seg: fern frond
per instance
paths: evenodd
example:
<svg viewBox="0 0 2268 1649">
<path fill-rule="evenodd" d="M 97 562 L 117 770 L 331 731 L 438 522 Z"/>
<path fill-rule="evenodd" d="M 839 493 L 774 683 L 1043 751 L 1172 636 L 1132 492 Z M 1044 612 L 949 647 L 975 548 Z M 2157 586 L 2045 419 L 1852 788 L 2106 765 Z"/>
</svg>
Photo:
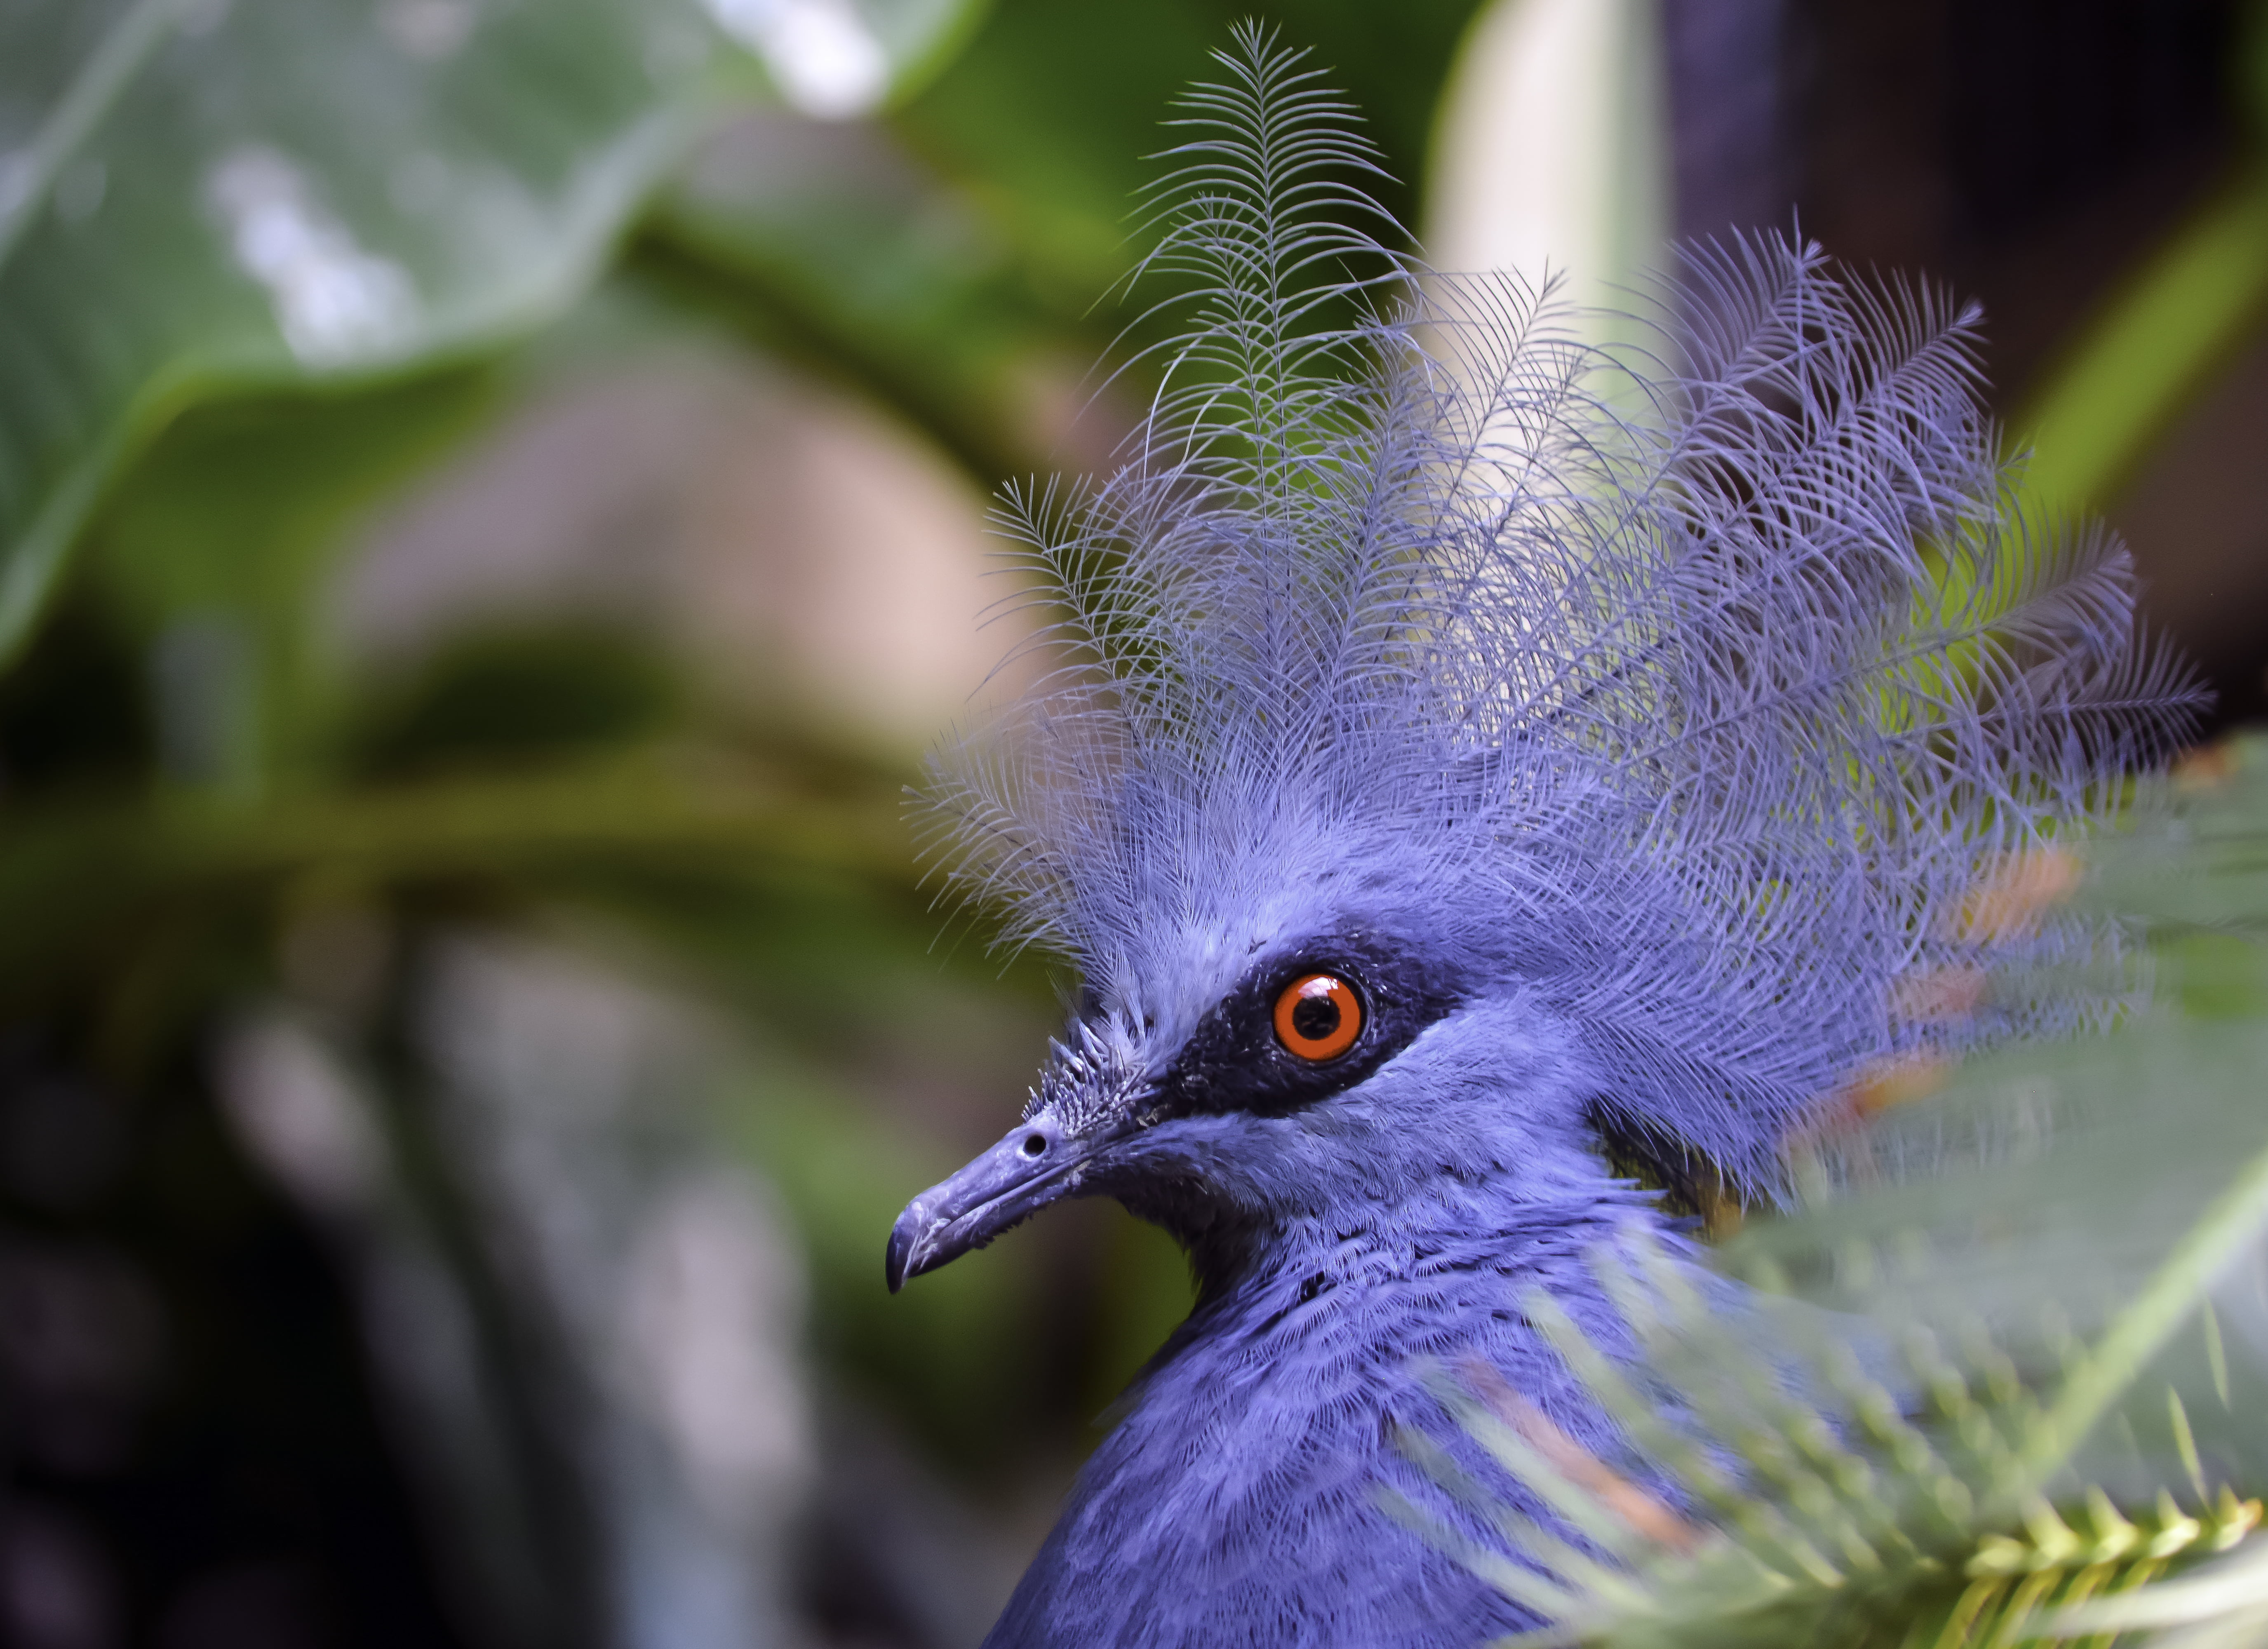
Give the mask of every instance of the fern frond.
<svg viewBox="0 0 2268 1649">
<path fill-rule="evenodd" d="M 1640 1483 L 1606 1461 L 1571 1469 L 1487 1380 L 1445 1372 L 1439 1393 L 1499 1467 L 1563 1525 L 1486 1556 L 1494 1574 L 1518 1550 L 1521 1594 L 1565 1593 L 1553 1628 L 1512 1641 L 1636 1648 L 1978 1649 L 2041 1638 L 2150 1633 L 2170 1649 L 2230 1649 L 2268 1625 L 2268 1535 L 2257 1534 L 2268 1464 L 2268 1121 L 2258 1074 L 2268 1068 L 2268 951 L 2242 936 L 2268 931 L 2268 739 L 2252 737 L 2191 764 L 2179 809 L 2080 850 L 2059 847 L 2055 876 L 2020 862 L 1963 905 L 1959 931 L 1990 934 L 2035 923 L 2077 883 L 2081 900 L 2135 922 L 2158 953 L 2204 934 L 2231 939 L 2217 963 L 2252 994 L 2218 993 L 2226 1017 L 2202 1020 L 2168 1004 L 2110 1037 L 1995 1055 L 1926 1099 L 1911 1099 L 1808 1144 L 1833 1159 L 1825 1201 L 1791 1217 L 1753 1221 L 1719 1251 L 1722 1268 L 1759 1292 L 1705 1294 L 1643 1243 L 1597 1255 L 1594 1265 L 1635 1345 L 1634 1357 L 1595 1347 L 1548 1296 L 1526 1307 L 1653 1476 Z"/>
<path fill-rule="evenodd" d="M 1763 1649 L 1783 1644 L 1813 1649 L 1977 1648 L 2029 1638 L 2090 1599 L 2124 1598 L 2198 1559 L 2236 1548 L 2262 1520 L 2261 1503 L 2200 1482 L 2122 1502 L 2099 1484 L 2075 1488 L 2029 1461 L 2048 1402 L 1988 1338 L 1972 1333 L 1962 1348 L 1913 1333 L 1896 1356 L 1896 1379 L 1883 1379 L 1881 1350 L 1815 1316 L 1783 1317 L 1768 1330 L 1675 1290 L 1675 1269 L 1642 1252 L 1598 1262 L 1640 1341 L 1636 1373 L 1596 1349 L 1547 1298 L 1530 1299 L 1529 1311 L 1696 1522 L 1594 1459 L 1574 1469 L 1537 1444 L 1534 1424 L 1476 1380 L 1436 1382 L 1443 1399 L 1500 1467 L 1559 1518 L 1573 1539 L 1496 1513 L 1506 1549 L 1488 1551 L 1407 1505 L 1400 1513 L 1554 1624 L 1505 1641 L 1505 1649 L 1593 1642 L 1622 1649 Z M 1486 1500 L 1437 1453 L 1411 1457 L 1464 1505 Z"/>
</svg>

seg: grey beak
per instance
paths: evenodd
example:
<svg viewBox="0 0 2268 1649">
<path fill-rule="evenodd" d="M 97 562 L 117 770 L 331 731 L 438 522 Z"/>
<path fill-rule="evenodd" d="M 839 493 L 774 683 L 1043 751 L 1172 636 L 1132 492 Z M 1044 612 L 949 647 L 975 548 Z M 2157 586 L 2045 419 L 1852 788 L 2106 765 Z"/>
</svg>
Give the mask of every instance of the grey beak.
<svg viewBox="0 0 2268 1649">
<path fill-rule="evenodd" d="M 1095 1148 L 1104 1141 L 1068 1141 L 1052 1119 L 1043 1116 L 1012 1130 L 1001 1141 L 947 1179 L 915 1196 L 898 1218 L 889 1238 L 885 1274 L 891 1292 L 896 1292 L 908 1279 L 935 1269 L 987 1242 L 1047 1204 L 1077 1191 Z"/>
</svg>

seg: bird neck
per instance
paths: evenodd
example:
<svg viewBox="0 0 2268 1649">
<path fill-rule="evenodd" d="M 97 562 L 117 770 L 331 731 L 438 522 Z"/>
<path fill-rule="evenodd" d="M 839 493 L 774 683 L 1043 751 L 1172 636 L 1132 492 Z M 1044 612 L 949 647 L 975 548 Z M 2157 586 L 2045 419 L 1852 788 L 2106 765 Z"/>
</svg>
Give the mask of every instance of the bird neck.
<svg viewBox="0 0 2268 1649">
<path fill-rule="evenodd" d="M 1615 1176 L 1596 1153 L 1582 1145 L 1536 1153 L 1531 1139 L 1529 1156 L 1442 1168 L 1389 1190 L 1372 1182 L 1365 1195 L 1290 1198 L 1271 1206 L 1193 1210 L 1184 1203 L 1153 1207 L 1127 1197 L 1131 1211 L 1163 1226 L 1182 1243 L 1197 1285 L 1197 1315 L 1234 1298 L 1272 1297 L 1287 1287 L 1309 1298 L 1340 1284 L 1471 1270 L 1504 1274 L 1543 1268 L 1583 1252 L 1613 1232 L 1668 1224 L 1653 1197 Z"/>
</svg>

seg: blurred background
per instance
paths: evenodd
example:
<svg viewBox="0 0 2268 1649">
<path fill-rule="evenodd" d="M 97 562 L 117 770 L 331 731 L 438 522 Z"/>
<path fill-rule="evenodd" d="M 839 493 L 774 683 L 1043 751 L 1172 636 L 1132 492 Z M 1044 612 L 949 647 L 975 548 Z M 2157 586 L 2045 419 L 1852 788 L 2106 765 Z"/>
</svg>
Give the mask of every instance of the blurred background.
<svg viewBox="0 0 2268 1649">
<path fill-rule="evenodd" d="M 1141 309 L 1112 295 L 1141 248 L 1132 205 L 1169 102 L 1250 6 L 1167 0 L 0 0 L 0 1641 L 26 1649 L 286 1649 L 411 1644 L 500 1649 L 975 1645 L 1123 1385 L 1189 1304 L 1178 1255 L 1111 1205 L 1073 1205 L 890 1299 L 880 1255 L 895 1210 L 1013 1120 L 1065 983 L 932 900 L 898 810 L 928 740 L 1017 683 L 993 667 L 1033 622 L 987 546 L 987 496 L 1003 479 L 1101 464 L 1145 394 Z M 1612 302 L 1680 237 L 1797 225 L 1853 262 L 1926 274 L 1984 302 L 1993 398 L 2045 508 L 2102 512 L 2132 541 L 2155 612 L 2214 678 L 2226 724 L 2268 705 L 2268 8 L 2218 0 L 1284 0 L 1261 11 L 1357 98 L 1394 178 L 1381 192 L 1440 266 L 1565 269 L 1576 296 Z"/>
</svg>

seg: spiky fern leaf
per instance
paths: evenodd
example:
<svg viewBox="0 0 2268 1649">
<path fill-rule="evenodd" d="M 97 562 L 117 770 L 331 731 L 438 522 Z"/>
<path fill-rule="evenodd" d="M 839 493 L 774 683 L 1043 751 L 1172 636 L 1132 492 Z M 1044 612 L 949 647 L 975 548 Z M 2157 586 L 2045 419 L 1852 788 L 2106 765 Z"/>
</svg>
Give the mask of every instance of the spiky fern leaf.
<svg viewBox="0 0 2268 1649">
<path fill-rule="evenodd" d="M 1589 1344 L 1549 1297 L 1531 1296 L 1527 1308 L 1617 1421 L 1642 1469 L 1587 1456 L 1483 1370 L 1442 1370 L 1436 1389 L 1504 1469 L 1553 1509 L 1557 1529 L 1496 1513 L 1500 1549 L 1458 1542 L 1425 1506 L 1400 1507 L 1513 1596 L 1557 1623 L 1519 1643 L 1599 1643 L 1625 1648 L 1967 1649 L 2058 1637 L 2151 1633 L 2190 1649 L 2268 1641 L 2268 1537 L 2257 1534 L 2268 1452 L 2268 740 L 2254 738 L 2195 765 L 2187 804 L 2169 818 L 2093 849 L 2086 898 L 2140 922 L 2161 965 L 2164 1005 L 2108 1038 L 2013 1051 L 1980 1064 L 1948 1087 L 1804 1144 L 1818 1202 L 1798 1215 L 1750 1226 L 1720 1251 L 1725 1270 L 1760 1292 L 1754 1306 L 1701 1296 L 1642 1247 L 1596 1256 L 1638 1350 L 1620 1364 Z M 2043 883 L 1979 889 L 1977 920 L 2020 920 Z M 1447 1493 L 1473 1506 L 1494 1497 L 1411 1443 Z"/>
<path fill-rule="evenodd" d="M 2037 1634 L 2058 1609 L 2130 1593 L 2181 1564 L 2238 1545 L 2261 1520 L 2261 1504 L 2206 1477 L 2194 1454 L 2177 1482 L 2146 1497 L 2080 1480 L 2068 1454 L 2041 1459 L 2056 1400 L 2028 1382 L 2015 1358 L 1978 1332 L 1958 1347 L 1916 1331 L 1880 1371 L 1841 1329 L 1782 1321 L 1772 1336 L 1675 1292 L 1673 1271 L 1640 1261 L 1635 1271 L 1609 1258 L 1601 1263 L 1638 1334 L 1643 1373 L 1636 1380 L 1590 1345 L 1546 1299 L 1532 1310 L 1661 1477 L 1675 1503 L 1580 1452 L 1514 1396 L 1474 1373 L 1440 1380 L 1438 1391 L 1505 1469 L 1538 1491 L 1589 1549 L 1513 1518 L 1500 1519 L 1505 1550 L 1462 1549 L 1466 1562 L 1558 1623 L 1513 1641 L 1527 1645 L 1595 1642 L 1628 1649 L 1756 1649 L 1782 1643 L 1833 1649 L 1972 1648 Z M 1435 1459 L 1436 1476 L 1462 1499 L 1476 1492 Z M 2092 1361 L 2075 1351 L 2067 1379 L 2084 1381 Z"/>
</svg>

